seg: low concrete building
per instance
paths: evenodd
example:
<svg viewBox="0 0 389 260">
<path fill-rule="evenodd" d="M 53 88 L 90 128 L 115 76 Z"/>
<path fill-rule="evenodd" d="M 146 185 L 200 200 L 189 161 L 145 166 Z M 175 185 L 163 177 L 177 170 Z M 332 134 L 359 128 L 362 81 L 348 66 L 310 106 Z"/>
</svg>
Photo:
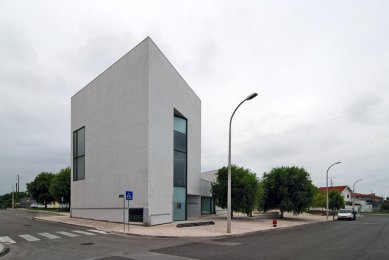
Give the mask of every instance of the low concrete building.
<svg viewBox="0 0 389 260">
<path fill-rule="evenodd" d="M 71 101 L 72 167 L 71 196 L 71 216 L 83 218 L 121 222 L 128 219 L 142 222 L 146 225 L 155 225 L 199 216 L 201 212 L 200 170 L 201 164 L 201 101 L 150 38 L 148 37 L 72 97 Z M 118 197 L 127 191 L 132 191 L 132 200 L 123 203 L 123 198 Z"/>
<path fill-rule="evenodd" d="M 373 193 L 368 194 L 354 193 L 353 192 L 353 197 L 358 200 L 360 201 L 364 201 L 367 206 L 367 210 L 371 210 L 365 212 L 379 211 L 381 206 L 384 201 L 384 198 L 379 196 L 377 196 Z"/>
<path fill-rule="evenodd" d="M 202 200 L 201 207 L 202 209 L 201 214 L 204 215 L 210 214 L 223 215 L 227 215 L 227 210 L 219 207 L 215 205 L 215 202 L 213 201 L 211 189 L 212 187 L 212 183 L 215 183 L 217 178 L 217 174 L 218 170 L 210 170 L 212 171 L 202 172 L 201 175 L 201 188 Z"/>
</svg>

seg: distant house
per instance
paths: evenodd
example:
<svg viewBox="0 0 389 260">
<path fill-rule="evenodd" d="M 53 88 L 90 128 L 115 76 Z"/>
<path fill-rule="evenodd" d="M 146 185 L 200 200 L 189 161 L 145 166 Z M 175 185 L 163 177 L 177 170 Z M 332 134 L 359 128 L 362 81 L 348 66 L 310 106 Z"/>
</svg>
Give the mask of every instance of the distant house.
<svg viewBox="0 0 389 260">
<path fill-rule="evenodd" d="M 367 205 L 371 205 L 373 211 L 375 211 L 379 210 L 381 206 L 384 201 L 384 198 L 382 197 L 377 196 L 373 193 L 369 194 L 353 193 L 353 197 L 358 200 L 365 201 Z"/>
<path fill-rule="evenodd" d="M 31 198 L 21 198 L 20 201 L 20 207 L 23 208 L 30 208 L 32 204 L 33 205 L 37 203 L 37 202 Z"/>
<path fill-rule="evenodd" d="M 333 190 L 339 191 L 344 198 L 346 205 L 350 204 L 351 206 L 352 200 L 352 191 L 350 187 L 346 185 L 347 186 L 336 186 L 328 187 L 328 190 L 329 192 Z M 319 190 L 320 192 L 325 193 L 326 193 L 327 189 L 326 187 L 320 187 Z"/>
</svg>

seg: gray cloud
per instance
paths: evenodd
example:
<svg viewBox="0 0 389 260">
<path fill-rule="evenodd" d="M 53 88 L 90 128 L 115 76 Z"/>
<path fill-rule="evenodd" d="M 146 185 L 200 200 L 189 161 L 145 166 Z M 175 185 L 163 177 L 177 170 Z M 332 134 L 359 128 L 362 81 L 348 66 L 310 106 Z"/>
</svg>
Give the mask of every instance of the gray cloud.
<svg viewBox="0 0 389 260">
<path fill-rule="evenodd" d="M 389 65 L 388 2 L 382 1 L 373 3 L 339 1 L 335 2 L 300 1 L 283 3 L 244 0 L 238 3 L 219 1 L 203 3 L 196 1 L 190 2 L 170 1 L 162 3 L 145 1 L 135 2 L 119 1 L 97 5 L 91 1 L 69 1 L 63 6 L 46 1 L 32 3 L 8 1 L 2 2 L 0 10 L 0 84 L 2 92 L 0 99 L 0 141 L 4 149 L 0 152 L 0 194 L 10 191 L 9 183 L 19 173 L 26 182 L 42 171 L 57 171 L 69 164 L 70 144 L 70 97 L 147 36 L 151 37 L 202 100 L 202 170 L 212 170 L 227 164 L 228 120 L 235 106 L 251 92 L 257 91 L 260 95 L 240 108 L 233 121 L 233 162 L 252 169 L 259 175 L 273 167 L 284 165 L 304 166 L 311 174 L 314 183 L 319 186 L 325 183 L 325 171 L 332 162 L 341 160 L 342 164 L 333 169 L 331 174 L 336 177 L 335 183 L 352 185 L 353 179 L 364 178 L 358 185 L 359 191 L 388 195 L 388 161 L 389 79 L 387 75 Z"/>
</svg>

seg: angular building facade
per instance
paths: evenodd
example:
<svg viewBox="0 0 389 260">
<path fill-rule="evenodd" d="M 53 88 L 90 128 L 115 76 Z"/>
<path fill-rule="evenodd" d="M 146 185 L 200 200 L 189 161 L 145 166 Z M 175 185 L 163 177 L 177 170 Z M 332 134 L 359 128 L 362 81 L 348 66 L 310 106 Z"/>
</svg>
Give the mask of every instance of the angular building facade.
<svg viewBox="0 0 389 260">
<path fill-rule="evenodd" d="M 77 93 L 71 99 L 72 165 L 71 198 L 71 217 L 123 222 L 123 218 L 142 222 L 146 225 L 155 225 L 195 217 L 201 214 L 200 166 L 201 162 L 201 101 L 150 38 L 147 38 Z M 127 191 L 133 191 L 133 200 L 129 200 L 129 210 L 125 201 L 125 216 L 123 217 L 123 199 L 118 197 Z"/>
</svg>

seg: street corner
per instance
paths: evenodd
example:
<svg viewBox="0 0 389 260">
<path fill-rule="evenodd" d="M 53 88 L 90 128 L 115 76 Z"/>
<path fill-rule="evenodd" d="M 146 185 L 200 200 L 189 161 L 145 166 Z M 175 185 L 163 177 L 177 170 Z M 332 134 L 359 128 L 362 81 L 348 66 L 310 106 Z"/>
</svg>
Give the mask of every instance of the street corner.
<svg viewBox="0 0 389 260">
<path fill-rule="evenodd" d="M 8 247 L 0 243 L 0 257 L 8 253 L 9 249 Z"/>
</svg>

